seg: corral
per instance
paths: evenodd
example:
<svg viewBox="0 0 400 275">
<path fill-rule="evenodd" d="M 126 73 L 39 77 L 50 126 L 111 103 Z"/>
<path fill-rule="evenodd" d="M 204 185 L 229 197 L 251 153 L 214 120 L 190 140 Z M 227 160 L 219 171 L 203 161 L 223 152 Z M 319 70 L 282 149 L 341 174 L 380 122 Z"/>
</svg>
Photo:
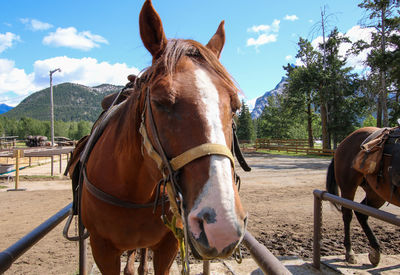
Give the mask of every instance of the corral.
<svg viewBox="0 0 400 275">
<path fill-rule="evenodd" d="M 242 178 L 241 195 L 244 204 L 249 214 L 249 223 L 248 230 L 276 256 L 298 256 L 311 261 L 312 257 L 313 235 L 313 189 L 324 189 L 326 169 L 330 160 L 319 158 L 289 157 L 254 153 L 246 156 L 253 169 L 251 173 L 239 172 Z M 63 179 L 52 181 L 36 178 L 35 181 L 21 180 L 21 187 L 27 188 L 27 192 L 0 192 L 0 213 L 1 231 L 0 250 L 5 249 L 46 219 L 69 203 L 73 199 L 69 180 Z M 78 248 L 76 244 L 66 241 L 62 236 L 63 223 L 53 231 L 16 262 L 6 274 L 72 274 L 78 270 Z M 341 215 L 332 209 L 328 203 L 323 203 L 322 256 L 343 254 L 344 249 L 342 244 L 343 234 Z M 382 244 L 383 254 L 388 255 L 400 254 L 400 230 L 395 227 L 371 218 L 371 224 Z M 363 233 L 356 220 L 353 224 L 354 249 L 356 253 L 367 253 L 368 247 Z M 49 174 L 48 167 L 43 166 L 22 170 L 20 174 L 40 174 L 40 168 L 43 174 Z M 385 205 L 382 209 L 396 214 L 400 213 L 396 207 Z M 370 266 L 368 260 L 358 263 L 359 269 L 365 270 Z M 0 185 L 7 187 L 0 190 L 3 191 L 12 186 L 12 183 Z M 386 269 L 386 271 L 399 272 L 399 269 Z M 89 252 L 89 263 L 93 262 Z M 362 196 L 361 192 L 358 196 L 358 202 Z M 393 268 L 399 268 L 396 262 Z"/>
</svg>

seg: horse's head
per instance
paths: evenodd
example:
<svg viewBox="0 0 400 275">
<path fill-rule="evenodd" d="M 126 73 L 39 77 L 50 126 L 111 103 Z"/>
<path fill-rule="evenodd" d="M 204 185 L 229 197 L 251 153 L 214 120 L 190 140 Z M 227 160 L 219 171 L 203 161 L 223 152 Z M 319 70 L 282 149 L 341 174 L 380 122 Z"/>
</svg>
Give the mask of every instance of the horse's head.
<svg viewBox="0 0 400 275">
<path fill-rule="evenodd" d="M 183 197 L 184 216 L 188 238 L 195 255 L 204 259 L 229 256 L 242 239 L 246 225 L 246 216 L 241 203 L 235 183 L 234 164 L 230 154 L 233 136 L 232 131 L 233 115 L 241 105 L 237 94 L 238 90 L 227 72 L 218 60 L 225 41 L 224 22 L 221 23 L 217 31 L 206 46 L 191 40 L 166 40 L 160 18 L 149 0 L 144 5 L 140 14 L 140 33 L 144 45 L 153 56 L 153 65 L 143 74 L 148 78 L 145 91 L 147 95 L 144 104 L 145 126 L 148 138 L 156 151 L 164 150 L 166 158 L 170 160 L 196 147 L 201 146 L 200 156 L 187 156 L 191 159 L 185 162 L 177 174 L 177 188 Z M 213 148 L 217 143 L 218 151 L 227 149 L 228 153 L 218 153 L 213 149 L 207 154 L 204 144 L 210 144 Z M 155 128 L 151 126 L 150 114 L 154 123 Z M 162 149 L 157 146 L 158 139 Z"/>
</svg>

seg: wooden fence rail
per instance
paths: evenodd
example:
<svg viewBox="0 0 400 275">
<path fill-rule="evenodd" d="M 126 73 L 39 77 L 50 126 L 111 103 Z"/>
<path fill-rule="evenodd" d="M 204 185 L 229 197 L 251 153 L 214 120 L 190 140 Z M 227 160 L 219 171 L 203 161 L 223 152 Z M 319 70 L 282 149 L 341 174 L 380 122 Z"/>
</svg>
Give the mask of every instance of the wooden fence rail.
<svg viewBox="0 0 400 275">
<path fill-rule="evenodd" d="M 308 141 L 303 139 L 299 140 L 291 139 L 256 139 L 255 146 L 255 150 L 263 149 L 281 151 L 286 151 L 288 154 L 289 152 L 296 153 L 304 153 L 308 155 L 318 155 L 333 156 L 335 150 L 318 148 L 312 148 L 308 147 Z"/>
</svg>

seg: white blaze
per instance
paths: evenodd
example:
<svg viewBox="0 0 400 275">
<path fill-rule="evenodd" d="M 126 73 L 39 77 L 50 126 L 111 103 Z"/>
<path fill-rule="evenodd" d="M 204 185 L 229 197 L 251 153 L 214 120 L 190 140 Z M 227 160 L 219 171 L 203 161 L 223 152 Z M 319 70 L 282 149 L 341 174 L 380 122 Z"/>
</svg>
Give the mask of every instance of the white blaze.
<svg viewBox="0 0 400 275">
<path fill-rule="evenodd" d="M 216 222 L 204 225 L 204 229 L 208 239 L 210 246 L 215 247 L 220 251 L 230 244 L 231 233 L 236 233 L 236 228 L 237 220 L 235 210 L 234 192 L 232 184 L 232 173 L 230 160 L 225 156 L 212 155 L 210 159 L 209 178 L 199 196 L 196 200 L 192 210 L 190 216 L 195 217 L 205 208 L 211 208 L 215 210 L 216 216 Z M 212 81 L 205 71 L 198 68 L 195 72 L 196 86 L 199 92 L 205 111 L 205 118 L 208 124 L 209 136 L 209 142 L 227 146 L 220 115 L 219 98 L 218 92 Z M 190 230 L 197 239 L 201 232 L 198 224 L 194 222 L 189 222 Z M 221 232 L 221 227 L 226 230 Z"/>
</svg>

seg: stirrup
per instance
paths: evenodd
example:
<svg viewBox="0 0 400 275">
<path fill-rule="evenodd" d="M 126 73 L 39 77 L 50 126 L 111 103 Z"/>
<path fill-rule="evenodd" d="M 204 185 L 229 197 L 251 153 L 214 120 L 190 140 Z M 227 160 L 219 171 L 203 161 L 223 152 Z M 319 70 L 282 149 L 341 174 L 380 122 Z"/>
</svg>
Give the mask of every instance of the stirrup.
<svg viewBox="0 0 400 275">
<path fill-rule="evenodd" d="M 67 240 L 72 241 L 79 241 L 81 238 L 84 239 L 88 238 L 90 234 L 89 233 L 85 228 L 84 232 L 82 236 L 69 236 L 68 234 L 71 224 L 72 220 L 74 216 L 73 212 L 71 211 L 69 215 L 66 223 L 63 230 L 63 235 Z"/>
</svg>

